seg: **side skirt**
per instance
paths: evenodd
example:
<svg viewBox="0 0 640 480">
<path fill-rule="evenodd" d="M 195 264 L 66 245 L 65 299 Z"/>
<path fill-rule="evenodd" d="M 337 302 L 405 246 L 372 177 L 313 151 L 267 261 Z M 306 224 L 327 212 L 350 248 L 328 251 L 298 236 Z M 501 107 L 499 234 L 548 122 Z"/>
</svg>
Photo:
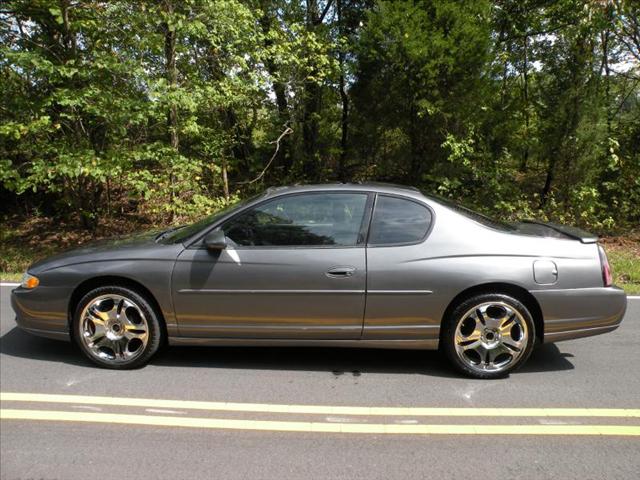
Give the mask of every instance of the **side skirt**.
<svg viewBox="0 0 640 480">
<path fill-rule="evenodd" d="M 259 339 L 227 338 L 200 338 L 178 337 L 169 337 L 168 344 L 175 346 L 246 346 L 265 347 L 269 346 L 278 347 L 334 347 L 357 348 L 403 349 L 418 350 L 434 350 L 438 349 L 439 339 L 421 340 L 330 340 L 288 339 Z"/>
</svg>

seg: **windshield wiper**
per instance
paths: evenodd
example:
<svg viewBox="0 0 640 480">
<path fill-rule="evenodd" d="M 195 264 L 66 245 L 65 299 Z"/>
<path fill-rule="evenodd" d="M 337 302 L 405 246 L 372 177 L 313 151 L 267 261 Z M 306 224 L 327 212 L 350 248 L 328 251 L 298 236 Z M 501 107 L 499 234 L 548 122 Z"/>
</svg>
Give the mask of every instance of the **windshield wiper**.
<svg viewBox="0 0 640 480">
<path fill-rule="evenodd" d="M 185 227 L 185 225 L 181 225 L 181 226 L 172 227 L 161 232 L 155 237 L 155 241 L 157 242 L 167 237 L 168 235 L 177 230 Z"/>
</svg>

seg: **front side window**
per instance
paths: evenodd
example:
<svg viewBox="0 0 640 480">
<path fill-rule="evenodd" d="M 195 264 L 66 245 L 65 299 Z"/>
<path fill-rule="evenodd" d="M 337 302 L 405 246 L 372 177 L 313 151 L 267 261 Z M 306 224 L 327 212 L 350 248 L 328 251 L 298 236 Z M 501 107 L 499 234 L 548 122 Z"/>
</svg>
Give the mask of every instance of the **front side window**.
<svg viewBox="0 0 640 480">
<path fill-rule="evenodd" d="M 390 196 L 378 195 L 372 219 L 369 237 L 369 245 L 375 246 L 417 243 L 424 238 L 431 224 L 432 217 L 431 212 L 428 208 L 413 201 Z"/>
<path fill-rule="evenodd" d="M 227 237 L 239 246 L 354 246 L 362 242 L 361 233 L 367 198 L 367 193 L 310 193 L 285 196 L 271 200 L 233 218 L 222 227 Z"/>
</svg>

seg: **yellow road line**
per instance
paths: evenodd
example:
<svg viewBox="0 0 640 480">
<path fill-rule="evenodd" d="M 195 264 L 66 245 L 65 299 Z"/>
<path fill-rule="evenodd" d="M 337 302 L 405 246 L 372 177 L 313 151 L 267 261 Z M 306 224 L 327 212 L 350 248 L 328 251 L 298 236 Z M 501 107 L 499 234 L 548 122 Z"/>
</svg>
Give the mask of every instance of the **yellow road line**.
<svg viewBox="0 0 640 480">
<path fill-rule="evenodd" d="M 318 422 L 297 422 L 180 417 L 82 412 L 39 410 L 0 409 L 0 420 L 25 420 L 48 421 L 100 423 L 195 428 L 300 432 L 392 434 L 426 435 L 433 434 L 474 435 L 577 435 L 640 436 L 640 426 L 590 425 L 409 425 L 387 424 L 345 424 Z"/>
<path fill-rule="evenodd" d="M 40 402 L 47 403 L 77 404 L 175 409 L 248 412 L 342 415 L 393 416 L 447 416 L 464 417 L 468 416 L 499 417 L 627 417 L 640 418 L 640 409 L 573 408 L 426 408 L 334 406 L 238 403 L 155 399 L 119 397 L 26 393 L 0 392 L 0 401 Z"/>
</svg>

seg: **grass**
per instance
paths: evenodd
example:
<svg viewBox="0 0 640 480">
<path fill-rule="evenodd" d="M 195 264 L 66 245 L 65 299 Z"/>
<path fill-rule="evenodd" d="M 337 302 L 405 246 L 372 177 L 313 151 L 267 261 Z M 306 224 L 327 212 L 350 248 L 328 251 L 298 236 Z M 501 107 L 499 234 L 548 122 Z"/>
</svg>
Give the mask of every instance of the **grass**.
<svg viewBox="0 0 640 480">
<path fill-rule="evenodd" d="M 30 264 L 39 259 L 60 251 L 86 242 L 93 239 L 103 238 L 107 236 L 142 229 L 146 225 L 132 223 L 130 219 L 122 219 L 119 223 L 104 225 L 96 232 L 92 233 L 78 229 L 73 225 L 68 225 L 45 218 L 33 218 L 25 222 L 14 223 L 6 222 L 0 228 L 0 281 L 18 282 Z M 603 238 L 602 242 L 606 249 L 613 271 L 615 284 L 623 288 L 630 295 L 640 295 L 640 234 L 636 233 L 625 236 Z"/>
<path fill-rule="evenodd" d="M 15 283 L 20 282 L 21 279 L 23 274 L 19 273 L 12 273 L 8 272 L 0 271 L 0 281 L 5 282 L 13 282 Z"/>
<path fill-rule="evenodd" d="M 19 281 L 30 264 L 39 259 L 53 254 L 56 250 L 54 246 L 49 246 L 42 248 L 32 245 L 24 239 L 21 239 L 16 230 L 3 227 L 0 233 L 0 280 L 14 282 Z"/>
<path fill-rule="evenodd" d="M 640 295 L 640 256 L 631 252 L 609 250 L 608 257 L 613 271 L 614 279 L 614 283 L 624 289 L 628 295 Z"/>
<path fill-rule="evenodd" d="M 32 217 L 26 220 L 22 219 L 18 220 L 13 219 L 3 220 L 0 226 L 0 280 L 11 282 L 19 281 L 26 270 L 33 262 L 70 248 L 95 240 L 117 235 L 135 232 L 151 226 L 137 219 L 122 215 L 121 218 L 100 225 L 96 230 L 92 232 L 78 228 L 76 224 L 57 221 L 44 217 Z"/>
</svg>

